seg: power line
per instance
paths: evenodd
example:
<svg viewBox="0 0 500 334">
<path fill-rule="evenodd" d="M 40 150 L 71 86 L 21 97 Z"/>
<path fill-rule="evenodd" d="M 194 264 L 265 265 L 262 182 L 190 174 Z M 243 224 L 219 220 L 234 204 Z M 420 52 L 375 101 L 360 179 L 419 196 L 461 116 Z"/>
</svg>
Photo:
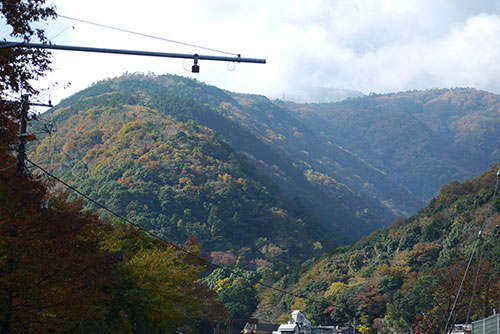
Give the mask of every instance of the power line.
<svg viewBox="0 0 500 334">
<path fill-rule="evenodd" d="M 471 293 L 471 297 L 467 311 L 466 322 L 464 323 L 468 324 L 469 320 L 470 312 L 472 305 L 473 297 L 474 297 L 477 284 L 480 271 L 481 263 L 482 263 L 483 253 L 481 249 L 479 251 L 479 259 L 476 273 L 473 285 L 473 289 Z M 480 232 L 483 230 L 484 225 L 486 221 L 491 215 L 493 210 L 493 206 L 497 192 L 499 183 L 500 175 L 500 170 L 498 170 L 497 173 L 497 179 L 494 194 L 489 204 L 489 208 L 488 215 L 485 220 L 483 220 L 481 225 Z M 480 238 L 478 238 L 477 242 L 479 242 Z"/>
<path fill-rule="evenodd" d="M 7 167 L 0 169 L 0 173 L 1 172 L 5 171 L 11 168 L 16 166 L 16 163 L 13 164 Z"/>
<path fill-rule="evenodd" d="M 129 220 L 129 219 L 105 206 L 67 183 L 27 158 L 24 159 L 45 174 L 49 176 L 94 204 L 111 214 L 136 228 L 155 239 L 187 254 L 213 267 L 219 268 L 228 271 L 233 274 L 243 278 L 253 284 L 257 283 L 265 287 L 281 293 L 295 297 L 309 300 L 315 302 L 320 302 L 320 301 L 309 297 L 296 294 L 283 290 L 262 282 L 255 282 L 242 274 L 230 268 L 216 264 L 172 242 L 170 242 L 154 234 Z"/>
<path fill-rule="evenodd" d="M 127 33 L 149 38 L 160 40 L 168 42 L 197 48 L 215 52 L 237 56 L 237 53 L 229 52 L 197 45 L 178 41 L 169 39 L 147 34 L 137 32 L 120 28 L 110 26 L 102 24 L 80 19 L 71 17 L 64 15 L 58 14 L 58 17 L 64 18 L 66 19 L 84 23 L 96 26 L 113 30 Z"/>
<path fill-rule="evenodd" d="M 478 280 L 480 271 L 481 263 L 482 263 L 483 253 L 481 249 L 479 251 L 479 261 L 478 261 L 476 273 L 473 285 L 473 290 L 472 288 L 471 296 L 468 307 L 467 312 L 465 324 L 468 324 L 470 319 L 470 313 L 472 306 L 473 298 L 475 297 L 475 293 Z"/>
<path fill-rule="evenodd" d="M 108 29 L 122 32 L 140 36 L 159 40 L 181 45 L 188 46 L 196 48 L 230 55 L 239 56 L 239 54 L 235 53 L 207 47 L 165 38 L 157 36 L 147 34 L 107 25 L 86 20 L 76 18 L 60 14 L 57 14 L 57 17 L 59 17 L 70 20 L 83 23 L 100 27 Z M 5 2 L 18 5 L 16 2 L 9 0 L 4 0 L 1 2 Z M 61 33 L 70 28 L 71 27 L 67 27 L 53 37 L 54 38 L 60 35 Z"/>
<path fill-rule="evenodd" d="M 465 270 L 464 275 L 461 281 L 461 283 L 454 299 L 454 302 L 449 314 L 446 325 L 444 329 L 443 334 L 447 334 L 446 333 L 450 324 L 451 319 L 454 312 L 463 287 L 464 282 L 467 275 L 476 250 L 478 245 L 481 240 L 483 229 L 486 221 L 491 215 L 493 210 L 493 206 L 498 189 L 500 177 L 500 170 L 498 170 L 496 174 L 497 178 L 495 188 L 492 199 L 489 204 L 489 209 L 487 217 L 482 221 L 481 225 L 476 242 L 475 241 L 474 247 Z M 479 267 L 478 270 L 479 272 Z"/>
<path fill-rule="evenodd" d="M 445 328 L 444 329 L 443 334 L 446 334 L 448 330 L 448 326 L 450 325 L 450 322 L 457 304 L 459 298 L 467 275 L 475 253 L 477 246 L 479 242 L 481 233 L 479 233 L 479 237 L 475 244 L 467 265 L 466 269 L 463 276 L 457 293 L 454 299 L 454 302 L 450 311 Z"/>
<path fill-rule="evenodd" d="M 53 40 L 69 29 L 72 28 L 73 28 L 74 30 L 75 26 L 70 26 L 66 27 L 60 30 L 60 31 L 49 37 L 49 40 Z"/>
</svg>

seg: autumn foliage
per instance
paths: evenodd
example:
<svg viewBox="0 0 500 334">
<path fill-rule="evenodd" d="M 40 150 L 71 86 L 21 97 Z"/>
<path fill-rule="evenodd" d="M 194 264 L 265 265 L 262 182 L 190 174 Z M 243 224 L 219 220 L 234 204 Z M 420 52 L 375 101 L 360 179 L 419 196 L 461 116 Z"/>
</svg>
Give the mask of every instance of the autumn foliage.
<svg viewBox="0 0 500 334">
<path fill-rule="evenodd" d="M 19 92 L 22 89 L 29 93 L 38 93 L 33 87 L 29 80 L 37 79 L 50 69 L 50 53 L 42 49 L 10 48 L 0 50 L 0 97 L 3 97 L 6 92 L 11 91 Z M 28 1 L 16 0 L 2 1 L 0 8 L 0 14 L 6 22 L 12 29 L 10 35 L 13 40 L 28 42 L 35 41 L 44 43 L 48 42 L 44 30 L 33 26 L 34 23 L 56 17 L 54 7 L 46 5 L 46 0 L 32 0 Z"/>
<path fill-rule="evenodd" d="M 372 234 L 350 246 L 337 249 L 321 259 L 309 265 L 290 269 L 279 279 L 279 284 L 298 294 L 314 297 L 314 301 L 288 297 L 282 297 L 267 291 L 261 294 L 260 310 L 268 315 L 278 316 L 289 313 L 295 307 L 305 312 L 309 319 L 318 319 L 316 323 L 357 327 L 361 332 L 396 333 L 406 333 L 414 331 L 437 334 L 451 330 L 455 324 L 463 324 L 489 316 L 497 309 L 499 301 L 500 274 L 500 236 L 498 232 L 500 200 L 495 191 L 498 166 L 494 165 L 489 170 L 476 179 L 450 183 L 442 188 L 441 193 L 414 217 L 398 219 L 388 228 Z"/>
<path fill-rule="evenodd" d="M 8 99 L 11 93 L 37 94 L 31 83 L 50 70 L 50 52 L 14 47 L 0 50 L 0 333 L 71 333 L 81 328 L 87 333 L 108 333 L 167 332 L 179 329 L 192 332 L 201 322 L 223 321 L 227 313 L 222 304 L 216 301 L 216 293 L 197 281 L 208 268 L 204 259 L 200 257 L 201 248 L 193 239 L 180 246 L 165 243 L 134 228 L 103 220 L 94 213 L 82 210 L 83 201 L 68 200 L 68 195 L 55 190 L 53 181 L 43 175 L 35 176 L 23 168 L 15 168 L 24 164 L 22 159 L 16 160 L 21 105 L 18 101 Z M 18 41 L 48 43 L 44 30 L 37 22 L 56 17 L 55 9 L 44 0 L 9 0 L 0 2 L 0 15 L 7 25 L 12 38 Z M 81 138 L 82 145 L 93 137 Z M 148 156 L 141 159 L 147 166 Z"/>
<path fill-rule="evenodd" d="M 146 235 L 137 229 L 101 220 L 96 214 L 82 211 L 82 201 L 69 201 L 66 194 L 51 191 L 47 178 L 16 172 L 15 159 L 8 148 L 15 148 L 18 140 L 16 135 L 17 121 L 6 113 L 2 113 L 0 128 L 0 190 L 0 333 L 23 333 L 70 332 L 83 325 L 90 333 L 131 333 L 134 327 L 157 331 L 172 330 L 185 327 L 193 329 L 202 321 L 223 321 L 227 313 L 222 304 L 216 301 L 217 295 L 205 285 L 197 283 L 199 279 L 208 268 L 204 259 L 200 257 L 200 246 L 192 240 L 178 248 Z"/>
</svg>

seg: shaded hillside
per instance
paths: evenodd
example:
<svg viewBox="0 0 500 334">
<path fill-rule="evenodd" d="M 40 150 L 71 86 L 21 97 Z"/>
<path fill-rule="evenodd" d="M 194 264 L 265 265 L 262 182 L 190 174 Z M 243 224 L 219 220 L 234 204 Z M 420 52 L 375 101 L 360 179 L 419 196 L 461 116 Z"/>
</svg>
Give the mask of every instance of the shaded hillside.
<svg viewBox="0 0 500 334">
<path fill-rule="evenodd" d="M 223 106 L 224 110 L 230 113 L 230 117 L 283 154 L 291 158 L 296 166 L 301 169 L 308 181 L 315 184 L 322 189 L 324 194 L 344 200 L 347 205 L 356 210 L 357 215 L 369 214 L 382 215 L 391 220 L 397 215 L 408 215 L 421 207 L 424 203 L 414 198 L 404 187 L 393 181 L 391 177 L 372 167 L 364 161 L 335 143 L 319 136 L 315 128 L 307 126 L 287 110 L 273 103 L 264 97 L 254 95 L 232 94 L 238 102 L 238 106 Z M 356 201 L 352 197 L 360 197 L 366 207 L 356 207 Z M 383 226 L 388 223 L 378 224 L 374 221 L 379 226 Z"/>
<path fill-rule="evenodd" d="M 287 111 L 261 96 L 235 94 L 185 78 L 174 76 L 156 76 L 129 75 L 119 78 L 100 82 L 60 103 L 58 107 L 69 109 L 58 117 L 62 120 L 69 117 L 75 112 L 96 106 L 110 106 L 119 108 L 122 104 L 143 106 L 185 122 L 192 120 L 213 130 L 220 135 L 236 150 L 244 154 L 258 168 L 259 172 L 271 178 L 289 197 L 296 198 L 313 214 L 318 215 L 328 228 L 336 234 L 340 243 L 356 240 L 370 232 L 387 225 L 398 215 L 416 211 L 424 203 L 415 199 L 410 193 L 379 171 L 371 167 L 352 154 L 322 139 Z M 111 93 L 119 94 L 120 98 L 114 98 L 111 102 L 107 96 Z"/>
<path fill-rule="evenodd" d="M 415 91 L 384 95 L 373 95 L 331 104 L 313 104 L 301 105 L 290 103 L 285 104 L 301 121 L 318 130 L 322 137 L 337 143 L 386 173 L 421 199 L 427 200 L 437 194 L 441 185 L 457 179 L 461 180 L 476 176 L 490 164 L 497 161 L 500 153 L 500 99 L 498 95 L 472 89 L 437 90 Z"/>
<path fill-rule="evenodd" d="M 330 196 L 342 198 L 344 196 L 359 197 L 360 205 L 354 199 L 343 201 L 348 204 L 346 209 L 352 211 L 359 216 L 365 211 L 369 211 L 368 216 L 363 219 L 376 227 L 387 225 L 387 221 L 399 215 L 406 215 L 419 209 L 424 203 L 416 199 L 406 190 L 386 175 L 368 165 L 362 160 L 333 143 L 318 136 L 316 129 L 307 126 L 288 111 L 263 96 L 232 93 L 188 79 L 174 76 L 159 76 L 154 79 L 168 91 L 178 96 L 191 98 L 200 103 L 210 106 L 221 115 L 233 121 L 231 128 L 236 124 L 242 126 L 237 128 L 239 132 L 248 132 L 271 149 L 270 154 L 262 154 L 267 151 L 261 143 L 243 146 L 242 142 L 250 142 L 242 140 L 226 130 L 227 126 L 218 119 L 206 125 L 215 129 L 222 135 L 238 150 L 248 153 L 253 157 L 274 170 L 267 174 L 273 177 L 279 174 L 292 176 L 283 189 L 292 189 L 298 184 L 302 186 L 300 190 L 307 194 L 312 190 L 303 187 L 304 176 L 308 179 L 307 183 L 314 183 L 321 188 L 321 195 L 310 202 L 320 203 Z M 310 175 L 318 172 L 330 180 L 336 186 L 325 185 L 320 182 L 312 181 Z M 329 222 L 332 215 L 325 212 L 321 217 Z M 328 201 L 326 207 L 337 207 L 334 202 Z M 140 87 L 136 82 L 130 84 L 136 88 Z M 299 192 L 297 196 L 307 198 Z M 302 176 L 294 175 L 298 171 Z M 208 122 L 206 117 L 202 122 Z M 356 227 L 365 229 L 362 225 Z M 378 216 L 384 217 L 381 221 Z"/>
<path fill-rule="evenodd" d="M 469 313 L 469 320 L 488 316 L 498 304 L 498 290 L 500 282 L 500 231 L 497 227 L 500 221 L 500 197 L 494 197 L 496 167 L 477 178 L 460 183 L 455 180 L 441 189 L 440 194 L 416 215 L 408 219 L 399 219 L 388 228 L 374 233 L 348 247 L 341 248 L 320 260 L 290 269 L 284 274 L 276 285 L 309 297 L 315 301 L 279 295 L 269 290 L 261 290 L 260 315 L 270 319 L 294 309 L 303 309 L 315 323 L 366 326 L 379 333 L 400 332 L 409 332 L 419 326 L 429 333 L 442 333 L 461 283 L 469 258 L 475 254 L 458 299 L 452 322 L 464 323 Z M 478 240 L 478 232 L 483 226 L 482 236 Z"/>
<path fill-rule="evenodd" d="M 213 131 L 192 121 L 182 122 L 166 114 L 137 104 L 141 96 L 118 91 L 105 93 L 92 97 L 79 95 L 74 103 L 57 107 L 45 116 L 57 123 L 58 132 L 51 137 L 47 136 L 32 150 L 31 159 L 54 171 L 55 174 L 111 209 L 127 217 L 142 227 L 170 241 L 184 242 L 188 237 L 197 237 L 207 251 L 213 252 L 215 259 L 226 258 L 243 261 L 253 261 L 258 258 L 268 263 L 293 262 L 312 255 L 315 247 L 331 243 L 321 223 L 310 215 L 297 203 L 283 195 L 277 187 L 257 174 L 254 167 L 238 154 L 220 137 Z M 181 110 L 195 108 L 190 100 L 172 98 L 171 103 Z M 94 205 L 88 203 L 87 208 L 96 209 Z"/>
</svg>

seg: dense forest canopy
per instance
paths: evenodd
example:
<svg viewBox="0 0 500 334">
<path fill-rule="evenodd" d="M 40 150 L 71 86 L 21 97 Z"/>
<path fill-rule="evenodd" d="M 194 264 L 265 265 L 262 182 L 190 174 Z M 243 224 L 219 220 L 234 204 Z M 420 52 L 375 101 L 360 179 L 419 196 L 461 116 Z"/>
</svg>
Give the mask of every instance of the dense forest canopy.
<svg viewBox="0 0 500 334">
<path fill-rule="evenodd" d="M 287 197 L 297 199 L 310 213 L 318 216 L 330 232 L 336 235 L 338 243 L 345 244 L 389 223 L 399 215 L 407 215 L 424 205 L 424 201 L 417 200 L 406 190 L 380 171 L 374 169 L 352 154 L 315 136 L 314 132 L 292 117 L 289 112 L 261 96 L 235 94 L 185 78 L 174 76 L 146 76 L 138 74 L 129 74 L 121 77 L 100 82 L 61 102 L 53 112 L 54 120 L 60 128 L 76 125 L 77 120 L 68 120 L 74 114 L 92 107 L 111 107 L 117 110 L 129 106 L 149 109 L 184 123 L 191 121 L 209 128 L 223 138 L 235 151 L 244 155 L 252 165 L 257 166 L 257 172 L 266 176 L 274 182 Z M 50 141 L 46 138 L 44 146 Z"/>
<path fill-rule="evenodd" d="M 277 285 L 293 286 L 293 291 L 315 297 L 316 302 L 291 298 L 283 298 L 269 291 L 263 292 L 259 308 L 268 317 L 285 316 L 283 309 L 290 310 L 299 307 L 316 323 L 323 323 L 363 326 L 367 330 L 381 333 L 406 332 L 419 327 L 430 333 L 442 333 L 453 308 L 451 323 L 463 323 L 489 316 L 498 305 L 500 282 L 500 234 L 498 230 L 500 198 L 495 196 L 497 183 L 497 166 L 493 166 L 478 178 L 460 183 L 456 181 L 442 187 L 440 194 L 414 216 L 408 219 L 398 219 L 389 227 L 368 236 L 350 246 L 336 249 L 332 254 L 307 266 L 299 267 L 283 276 Z M 455 309 L 452 303 L 460 290 Z M 463 278 L 465 283 L 459 291 Z M 470 260 L 471 264 L 466 272 Z"/>
<path fill-rule="evenodd" d="M 166 332 L 176 330 L 197 331 L 225 320 L 230 313 L 217 299 L 216 293 L 200 282 L 201 276 L 209 270 L 206 260 L 201 258 L 200 244 L 190 238 L 182 247 L 166 243 L 135 228 L 100 218 L 94 213 L 83 210 L 82 201 L 69 200 L 69 194 L 53 188 L 53 179 L 30 173 L 24 158 L 24 141 L 35 140 L 33 135 L 19 134 L 20 124 L 34 122 L 37 117 L 29 112 L 29 94 L 37 94 L 30 81 L 44 75 L 50 64 L 50 55 L 47 51 L 21 48 L 5 48 L 0 51 L 0 314 L 0 330 L 1 334 L 22 333 L 70 333 L 78 329 L 94 333 Z M 47 42 L 43 29 L 34 27 L 37 22 L 56 16 L 54 8 L 46 5 L 45 0 L 19 1 L 13 0 L 0 3 L 0 12 L 11 30 L 11 36 L 28 42 L 32 40 Z M 23 93 L 23 102 L 12 101 L 12 93 Z"/>
<path fill-rule="evenodd" d="M 126 216 L 140 226 L 168 240 L 183 242 L 190 237 L 197 237 L 210 252 L 222 252 L 246 262 L 254 262 L 258 258 L 278 264 L 281 260 L 294 261 L 309 256 L 314 252 L 314 244 L 328 242 L 320 222 L 303 210 L 299 204 L 285 196 L 271 183 L 256 172 L 254 167 L 238 154 L 221 138 L 211 130 L 192 121 L 181 122 L 157 110 L 131 104 L 134 97 L 128 94 L 112 93 L 84 100 L 85 108 L 76 104 L 67 109 L 63 107 L 55 110 L 53 117 L 58 126 L 57 138 L 47 138 L 35 149 L 33 159 L 50 167 L 65 180 L 78 185 L 80 190 L 112 209 Z M 199 106 L 188 100 L 165 96 L 161 96 L 165 107 L 174 110 L 195 110 Z"/>
<path fill-rule="evenodd" d="M 231 93 L 187 79 L 173 76 L 146 76 L 134 74 L 100 82 L 68 99 L 46 115 L 58 125 L 58 137 L 46 137 L 33 148 L 31 156 L 116 210 L 126 214 L 142 226 L 165 238 L 181 241 L 196 235 L 217 263 L 234 268 L 242 275 L 216 269 L 203 281 L 215 290 L 233 315 L 246 316 L 253 314 L 269 321 L 285 321 L 291 310 L 300 309 L 315 323 L 365 327 L 366 331 L 403 332 L 418 327 L 432 333 L 441 331 L 451 309 L 449 298 L 457 289 L 466 262 L 477 242 L 477 231 L 484 220 L 485 232 L 468 274 L 477 273 L 477 284 L 470 278 L 456 307 L 455 321 L 463 321 L 488 315 L 497 300 L 489 296 L 498 283 L 498 243 L 492 230 L 497 220 L 497 201 L 493 202 L 492 216 L 488 216 L 495 180 L 495 168 L 476 179 L 450 183 L 423 209 L 410 218 L 386 219 L 394 222 L 391 226 L 373 233 L 352 245 L 334 249 L 322 221 L 323 216 L 315 217 L 300 204 L 329 188 L 331 198 L 344 199 L 340 207 L 330 206 L 330 214 L 344 222 L 345 232 L 358 227 L 346 224 L 351 217 L 373 222 L 374 213 L 385 212 L 372 197 L 363 198 L 352 190 L 356 183 L 344 184 L 337 181 L 343 174 L 333 174 L 325 158 L 317 165 L 310 164 L 311 160 L 290 160 L 286 152 L 303 157 L 308 128 L 292 116 L 298 111 L 297 106 L 288 106 L 288 111 L 262 97 Z M 344 163 L 355 163 L 374 183 L 364 184 L 368 193 L 377 187 L 376 180 L 352 153 L 336 156 Z M 303 189 L 306 196 L 292 199 L 282 189 L 291 183 L 296 189 Z M 278 290 L 250 284 L 242 276 L 274 285 Z M 290 289 L 295 294 L 312 298 L 300 298 L 280 293 L 279 289 Z M 448 91 L 432 91 L 435 98 Z M 469 97 L 476 96 L 476 91 L 465 90 Z M 338 106 L 354 104 L 354 100 L 342 102 Z M 395 186 L 394 198 L 402 193 Z M 480 298 L 471 299 L 472 289 Z M 367 104 L 364 97 L 356 103 Z M 477 254 L 485 258 L 479 262 Z"/>
<path fill-rule="evenodd" d="M 323 133 L 325 137 L 353 152 L 374 166 L 386 172 L 420 198 L 426 201 L 437 195 L 441 186 L 452 181 L 475 177 L 497 161 L 500 148 L 498 144 L 500 99 L 498 95 L 484 91 L 468 88 L 457 88 L 453 89 L 436 89 L 388 94 L 377 94 L 330 104 L 310 104 L 304 105 L 289 103 L 285 104 L 303 122 Z"/>
<path fill-rule="evenodd" d="M 12 93 L 37 94 L 31 83 L 49 70 L 50 53 L 14 47 L 0 52 L 0 334 L 90 331 L 94 333 L 211 332 L 217 323 L 256 316 L 269 321 L 284 322 L 296 308 L 304 312 L 313 323 L 357 327 L 362 334 L 411 332 L 417 328 L 430 334 L 444 332 L 454 324 L 489 316 L 500 301 L 500 232 L 497 164 L 475 179 L 471 179 L 498 157 L 499 96 L 472 89 L 413 91 L 394 94 L 373 94 L 332 104 L 300 104 L 284 101 L 271 101 L 263 96 L 233 93 L 183 77 L 132 74 L 101 81 L 65 100 L 40 118 L 27 114 L 29 96 L 21 103 L 5 99 Z M 1 2 L 0 10 L 15 39 L 48 42 L 44 31 L 32 25 L 56 16 L 55 9 L 41 0 Z M 17 131 L 25 121 L 32 125 L 29 131 L 47 130 L 37 138 Z M 31 141 L 29 159 L 24 160 L 24 141 Z M 75 195 L 75 189 L 94 200 L 86 202 Z"/>
<path fill-rule="evenodd" d="M 138 326 L 147 330 L 172 330 L 180 328 L 195 330 L 215 321 L 223 321 L 228 313 L 222 304 L 216 300 L 218 295 L 198 280 L 209 270 L 207 263 L 189 255 L 201 253 L 200 246 L 192 240 L 187 240 L 182 251 L 129 226 L 101 219 L 95 213 L 83 212 L 82 202 L 68 199 L 69 194 L 55 191 L 49 178 L 16 172 L 16 160 L 9 150 L 3 149 L 0 154 L 0 333 L 51 332 L 69 332 L 80 326 L 93 333 L 131 333 L 134 327 Z M 18 125 L 14 118 L 0 117 L 0 147 L 15 147 L 20 139 L 17 135 Z"/>
</svg>

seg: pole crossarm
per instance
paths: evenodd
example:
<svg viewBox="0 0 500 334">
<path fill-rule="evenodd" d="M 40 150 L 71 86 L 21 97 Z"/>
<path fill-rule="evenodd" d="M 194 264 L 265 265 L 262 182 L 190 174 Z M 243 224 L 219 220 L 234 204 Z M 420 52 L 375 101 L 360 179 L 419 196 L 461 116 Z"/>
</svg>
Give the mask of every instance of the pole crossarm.
<svg viewBox="0 0 500 334">
<path fill-rule="evenodd" d="M 105 48 L 85 47 L 78 46 L 60 45 L 49 44 L 31 43 L 18 42 L 0 41 L 0 50 L 9 48 L 18 47 L 42 49 L 64 50 L 69 51 L 118 54 L 158 57 L 205 60 L 234 62 L 243 63 L 249 63 L 266 64 L 266 59 L 248 58 L 236 57 L 216 56 L 192 54 L 170 53 L 134 50 L 112 49 Z"/>
<path fill-rule="evenodd" d="M 30 102 L 30 106 L 35 106 L 46 107 L 50 108 L 54 106 L 50 103 L 50 102 L 49 100 L 49 104 L 42 103 Z"/>
</svg>

